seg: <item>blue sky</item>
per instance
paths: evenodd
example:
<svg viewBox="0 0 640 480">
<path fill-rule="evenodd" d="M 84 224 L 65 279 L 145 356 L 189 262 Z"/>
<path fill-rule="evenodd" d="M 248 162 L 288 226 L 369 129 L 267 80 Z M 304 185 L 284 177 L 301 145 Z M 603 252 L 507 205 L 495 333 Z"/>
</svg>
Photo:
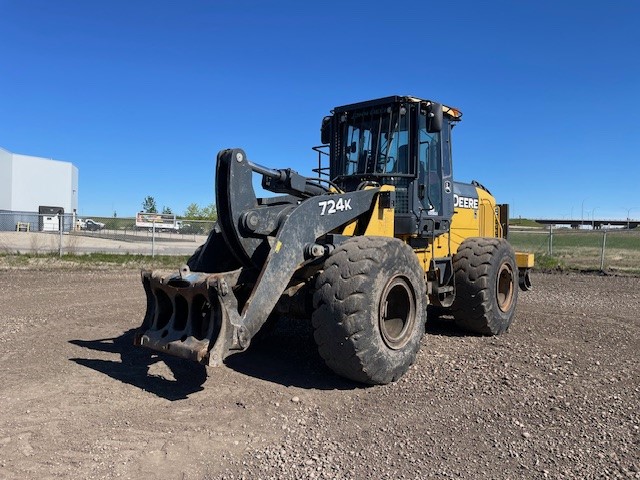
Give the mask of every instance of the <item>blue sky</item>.
<svg viewBox="0 0 640 480">
<path fill-rule="evenodd" d="M 463 121 L 454 131 L 454 177 L 459 181 L 477 180 L 491 190 L 499 202 L 510 202 L 513 216 L 591 218 L 640 218 L 640 3 L 636 0 L 596 1 L 396 1 L 392 2 L 195 0 L 163 1 L 0 0 L 0 146 L 13 152 L 73 162 L 79 169 L 79 210 L 81 215 L 133 216 L 147 194 L 179 214 L 192 202 L 204 206 L 213 201 L 215 155 L 221 148 L 243 147 L 253 161 L 272 167 L 291 167 L 308 175 L 317 158 L 309 148 L 319 144 L 320 120 L 335 106 L 399 93 L 437 100 L 462 109 Z"/>
</svg>

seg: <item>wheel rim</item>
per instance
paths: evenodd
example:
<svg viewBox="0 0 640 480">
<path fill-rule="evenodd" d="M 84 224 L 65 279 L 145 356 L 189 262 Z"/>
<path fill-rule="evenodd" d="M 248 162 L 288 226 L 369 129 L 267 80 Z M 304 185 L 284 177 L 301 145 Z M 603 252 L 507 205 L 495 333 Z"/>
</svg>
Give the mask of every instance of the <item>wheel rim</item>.
<svg viewBox="0 0 640 480">
<path fill-rule="evenodd" d="M 379 326 L 382 338 L 385 344 L 390 348 L 395 350 L 400 349 L 406 345 L 411 338 L 413 329 L 416 319 L 416 303 L 414 290 L 409 282 L 405 277 L 397 276 L 390 280 L 383 291 L 381 298 L 379 310 Z"/>
<path fill-rule="evenodd" d="M 514 290 L 514 274 L 511 265 L 507 263 L 503 263 L 499 270 L 496 281 L 496 298 L 499 309 L 503 312 L 507 312 L 510 308 L 513 302 Z"/>
</svg>

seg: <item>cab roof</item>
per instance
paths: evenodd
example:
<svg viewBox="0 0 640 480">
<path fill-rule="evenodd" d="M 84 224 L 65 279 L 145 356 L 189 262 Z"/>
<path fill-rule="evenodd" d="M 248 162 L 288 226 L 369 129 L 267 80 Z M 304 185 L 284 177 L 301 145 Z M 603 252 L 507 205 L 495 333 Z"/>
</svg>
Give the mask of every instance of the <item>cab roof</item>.
<svg viewBox="0 0 640 480">
<path fill-rule="evenodd" d="M 427 100 L 412 96 L 403 96 L 395 95 L 387 97 L 350 104 L 334 108 L 332 113 L 341 113 L 360 109 L 367 108 L 394 103 L 440 103 L 431 100 Z M 443 113 L 453 120 L 457 121 L 461 120 L 462 112 L 458 109 L 454 107 L 450 107 L 442 104 Z"/>
</svg>

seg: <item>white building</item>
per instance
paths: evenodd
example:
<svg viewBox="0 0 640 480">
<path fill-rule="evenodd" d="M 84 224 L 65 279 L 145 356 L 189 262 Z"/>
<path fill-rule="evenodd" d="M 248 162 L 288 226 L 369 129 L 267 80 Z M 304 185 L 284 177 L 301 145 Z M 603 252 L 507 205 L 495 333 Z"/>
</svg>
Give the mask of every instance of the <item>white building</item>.
<svg viewBox="0 0 640 480">
<path fill-rule="evenodd" d="M 67 214 L 74 214 L 78 208 L 78 168 L 71 163 L 38 157 L 13 153 L 0 148 L 0 212 L 20 214 L 31 213 L 50 213 L 57 212 Z M 10 228 L 0 228 L 5 230 Z"/>
<path fill-rule="evenodd" d="M 41 206 L 63 207 L 65 213 L 71 213 L 78 208 L 78 168 L 71 163 L 38 157 L 13 153 L 0 148 L 0 210 L 27 212 L 38 212 Z"/>
</svg>

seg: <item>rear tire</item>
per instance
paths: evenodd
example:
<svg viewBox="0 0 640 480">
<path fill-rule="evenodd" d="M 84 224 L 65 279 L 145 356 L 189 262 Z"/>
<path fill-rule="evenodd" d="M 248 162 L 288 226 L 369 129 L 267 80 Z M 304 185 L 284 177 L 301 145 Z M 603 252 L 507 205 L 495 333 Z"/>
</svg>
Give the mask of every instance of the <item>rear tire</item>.
<svg viewBox="0 0 640 480">
<path fill-rule="evenodd" d="M 456 325 L 472 332 L 484 335 L 498 335 L 505 332 L 512 323 L 518 296 L 518 271 L 513 248 L 506 240 L 494 238 L 469 238 L 462 243 L 453 259 L 455 275 L 456 294 L 452 309 Z"/>
<path fill-rule="evenodd" d="M 397 380 L 404 374 L 415 360 L 425 328 L 426 318 L 426 287 L 421 267 L 413 250 L 403 242 L 395 238 L 379 237 L 354 237 L 341 244 L 325 262 L 324 271 L 318 276 L 313 301 L 314 311 L 312 315 L 314 335 L 320 354 L 326 363 L 335 373 L 355 381 L 371 384 L 386 384 Z"/>
</svg>

